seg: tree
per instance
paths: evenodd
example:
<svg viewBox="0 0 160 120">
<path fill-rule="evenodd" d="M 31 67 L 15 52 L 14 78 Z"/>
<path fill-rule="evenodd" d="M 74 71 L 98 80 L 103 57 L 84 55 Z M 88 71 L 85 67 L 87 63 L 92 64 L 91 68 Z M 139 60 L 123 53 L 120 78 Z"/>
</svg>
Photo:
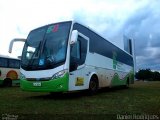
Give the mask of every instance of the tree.
<svg viewBox="0 0 160 120">
<path fill-rule="evenodd" d="M 155 81 L 160 80 L 160 73 L 156 71 L 154 72 L 153 72 L 149 69 L 142 69 L 138 71 L 135 76 L 137 78 L 135 79 L 142 80 L 146 80 L 153 81 L 154 80 Z"/>
<path fill-rule="evenodd" d="M 152 73 L 153 79 L 155 82 L 156 80 L 160 81 L 160 73 L 156 71 Z"/>
</svg>

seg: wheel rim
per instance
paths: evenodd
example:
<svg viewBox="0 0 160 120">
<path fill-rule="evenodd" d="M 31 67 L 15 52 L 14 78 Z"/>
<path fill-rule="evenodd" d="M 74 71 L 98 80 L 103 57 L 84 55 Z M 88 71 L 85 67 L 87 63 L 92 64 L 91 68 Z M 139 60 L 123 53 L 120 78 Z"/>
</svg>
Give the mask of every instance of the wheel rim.
<svg viewBox="0 0 160 120">
<path fill-rule="evenodd" d="M 95 91 L 97 88 L 97 83 L 95 81 L 91 81 L 90 85 L 90 89 L 93 91 Z"/>
</svg>

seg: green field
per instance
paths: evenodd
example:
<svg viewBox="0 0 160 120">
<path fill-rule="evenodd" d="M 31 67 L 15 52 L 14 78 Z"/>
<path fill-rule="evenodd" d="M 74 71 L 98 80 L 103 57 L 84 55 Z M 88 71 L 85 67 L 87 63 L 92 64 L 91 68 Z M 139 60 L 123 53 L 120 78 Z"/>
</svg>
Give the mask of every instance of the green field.
<svg viewBox="0 0 160 120">
<path fill-rule="evenodd" d="M 56 96 L 57 95 L 50 95 L 49 93 L 27 92 L 21 91 L 19 87 L 4 88 L 0 88 L 0 119 L 8 115 L 12 117 L 18 116 L 18 119 L 41 119 L 45 120 L 50 119 L 69 119 L 67 120 L 74 119 L 102 119 L 106 118 L 111 119 L 116 119 L 118 115 L 160 115 L 160 82 L 144 82 L 140 81 L 132 85 L 131 85 L 129 89 L 119 88 L 114 88 L 110 89 L 108 88 L 100 90 L 97 94 L 93 96 L 89 96 L 84 92 L 67 93 Z"/>
</svg>

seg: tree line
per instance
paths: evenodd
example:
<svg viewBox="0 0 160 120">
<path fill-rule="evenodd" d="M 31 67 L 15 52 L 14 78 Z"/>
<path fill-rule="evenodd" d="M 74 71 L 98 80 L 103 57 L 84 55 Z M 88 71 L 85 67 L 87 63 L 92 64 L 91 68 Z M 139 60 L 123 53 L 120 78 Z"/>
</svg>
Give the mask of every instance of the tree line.
<svg viewBox="0 0 160 120">
<path fill-rule="evenodd" d="M 154 81 L 160 81 L 160 73 L 158 71 L 154 71 L 154 72 L 149 69 L 141 69 L 135 74 L 135 78 L 139 80 L 143 80 Z"/>
</svg>

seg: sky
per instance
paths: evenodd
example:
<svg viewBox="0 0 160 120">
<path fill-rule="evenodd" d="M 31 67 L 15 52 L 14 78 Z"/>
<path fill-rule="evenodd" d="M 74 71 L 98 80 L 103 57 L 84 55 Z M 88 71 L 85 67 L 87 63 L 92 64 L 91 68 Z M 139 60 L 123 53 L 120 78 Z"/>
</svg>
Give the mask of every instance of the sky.
<svg viewBox="0 0 160 120">
<path fill-rule="evenodd" d="M 44 25 L 61 21 L 74 20 L 79 22 L 91 28 L 110 41 L 114 44 L 123 49 L 123 37 L 124 35 L 134 40 L 135 44 L 136 65 L 137 70 L 142 69 L 147 69 L 156 70 L 160 71 L 160 23 L 160 10 L 159 8 L 160 4 L 160 0 L 0 0 L 0 28 L 1 26 L 0 35 L 0 54 L 12 56 L 20 55 L 23 47 L 23 43 L 16 43 L 13 50 L 12 54 L 8 54 L 8 49 L 10 41 L 14 38 L 27 38 L 28 33 L 33 29 Z"/>
</svg>

